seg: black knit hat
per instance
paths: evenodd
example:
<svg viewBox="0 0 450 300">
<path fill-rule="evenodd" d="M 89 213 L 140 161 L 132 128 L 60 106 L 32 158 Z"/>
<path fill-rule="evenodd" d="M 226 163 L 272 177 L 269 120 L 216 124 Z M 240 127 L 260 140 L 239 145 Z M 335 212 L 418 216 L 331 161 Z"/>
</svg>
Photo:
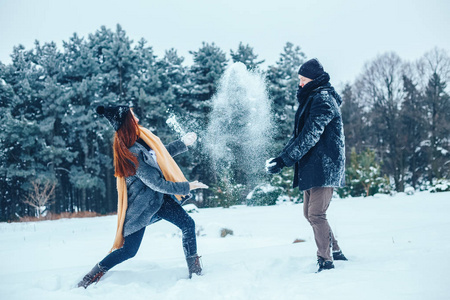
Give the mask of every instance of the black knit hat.
<svg viewBox="0 0 450 300">
<path fill-rule="evenodd" d="M 324 71 L 323 67 L 319 61 L 315 58 L 313 58 L 304 63 L 300 68 L 298 72 L 299 75 L 306 77 L 310 79 L 315 79 L 324 73 Z"/>
<path fill-rule="evenodd" d="M 130 110 L 130 107 L 126 106 L 112 106 L 110 107 L 98 106 L 96 110 L 97 113 L 106 117 L 113 127 L 115 131 L 118 131 L 124 122 L 127 115 Z"/>
</svg>

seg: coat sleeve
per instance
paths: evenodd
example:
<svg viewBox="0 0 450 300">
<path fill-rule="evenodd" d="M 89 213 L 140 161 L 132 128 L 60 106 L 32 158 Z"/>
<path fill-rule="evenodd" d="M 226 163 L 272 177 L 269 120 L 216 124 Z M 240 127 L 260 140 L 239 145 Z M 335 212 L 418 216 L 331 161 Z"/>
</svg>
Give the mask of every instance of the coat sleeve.
<svg viewBox="0 0 450 300">
<path fill-rule="evenodd" d="M 164 194 L 183 195 L 188 195 L 190 190 L 189 186 L 189 182 L 176 182 L 166 181 L 161 175 L 159 171 L 145 162 L 143 158 L 143 153 L 139 151 L 138 157 L 138 161 L 139 165 L 136 171 L 136 176 L 147 186 L 153 190 Z"/>
<path fill-rule="evenodd" d="M 295 141 L 295 137 L 293 133 L 289 140 L 285 146 L 282 151 L 282 153 L 286 151 L 289 146 L 293 144 L 292 143 Z"/>
<path fill-rule="evenodd" d="M 188 151 L 188 149 L 184 142 L 180 139 L 177 140 L 165 146 L 171 156 L 173 157 L 184 152 Z"/>
<path fill-rule="evenodd" d="M 330 96 L 323 97 L 319 95 L 315 96 L 311 105 L 310 111 L 303 128 L 299 135 L 289 144 L 288 144 L 280 155 L 287 167 L 288 166 L 292 166 L 304 156 L 310 149 L 314 147 L 319 140 L 326 127 L 335 116 L 335 110 L 331 101 Z"/>
</svg>

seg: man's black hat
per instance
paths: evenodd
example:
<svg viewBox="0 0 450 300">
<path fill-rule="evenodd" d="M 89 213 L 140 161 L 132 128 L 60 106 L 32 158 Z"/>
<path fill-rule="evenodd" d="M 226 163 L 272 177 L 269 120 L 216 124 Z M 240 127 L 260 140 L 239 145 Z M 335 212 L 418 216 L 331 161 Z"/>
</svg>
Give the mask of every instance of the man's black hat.
<svg viewBox="0 0 450 300">
<path fill-rule="evenodd" d="M 316 58 L 312 58 L 314 59 L 309 60 L 302 65 L 299 70 L 298 73 L 300 75 L 314 80 L 325 72 L 322 65 L 321 64 Z"/>
</svg>

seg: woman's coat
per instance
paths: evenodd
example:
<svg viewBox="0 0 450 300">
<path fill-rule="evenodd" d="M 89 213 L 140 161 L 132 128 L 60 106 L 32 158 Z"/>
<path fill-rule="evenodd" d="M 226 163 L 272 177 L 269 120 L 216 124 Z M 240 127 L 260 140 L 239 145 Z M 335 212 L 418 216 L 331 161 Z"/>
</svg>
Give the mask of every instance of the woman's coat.
<svg viewBox="0 0 450 300">
<path fill-rule="evenodd" d="M 188 195 L 190 190 L 189 186 L 189 182 L 174 182 L 166 181 L 158 165 L 151 156 L 148 150 L 138 142 L 128 149 L 137 156 L 139 165 L 135 175 L 126 177 L 128 200 L 128 206 L 125 218 L 123 236 L 125 237 L 156 221 L 155 214 L 160 208 L 163 202 L 163 194 L 176 195 Z M 187 147 L 180 139 L 165 146 L 172 157 L 187 151 Z"/>
</svg>

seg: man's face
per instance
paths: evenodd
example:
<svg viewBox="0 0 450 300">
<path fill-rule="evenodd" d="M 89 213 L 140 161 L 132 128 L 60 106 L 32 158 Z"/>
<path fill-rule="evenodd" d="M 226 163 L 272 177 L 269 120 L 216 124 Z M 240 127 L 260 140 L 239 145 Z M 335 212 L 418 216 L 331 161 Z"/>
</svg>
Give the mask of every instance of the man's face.
<svg viewBox="0 0 450 300">
<path fill-rule="evenodd" d="M 300 75 L 299 76 L 300 81 L 299 86 L 303 88 L 306 84 L 314 80 L 311 79 Z"/>
</svg>

